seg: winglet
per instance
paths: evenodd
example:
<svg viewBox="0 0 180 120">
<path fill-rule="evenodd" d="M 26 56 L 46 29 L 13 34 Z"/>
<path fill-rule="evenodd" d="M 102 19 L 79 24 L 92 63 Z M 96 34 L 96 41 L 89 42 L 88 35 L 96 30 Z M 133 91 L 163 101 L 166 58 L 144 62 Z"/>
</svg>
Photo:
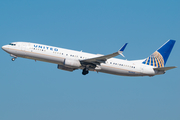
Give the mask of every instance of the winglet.
<svg viewBox="0 0 180 120">
<path fill-rule="evenodd" d="M 126 47 L 128 43 L 125 43 L 123 47 L 121 47 L 121 49 L 119 51 L 123 52 Z"/>
<path fill-rule="evenodd" d="M 125 43 L 123 47 L 121 47 L 119 51 L 117 52 L 124 57 L 126 57 L 122 54 L 128 43 Z"/>
</svg>

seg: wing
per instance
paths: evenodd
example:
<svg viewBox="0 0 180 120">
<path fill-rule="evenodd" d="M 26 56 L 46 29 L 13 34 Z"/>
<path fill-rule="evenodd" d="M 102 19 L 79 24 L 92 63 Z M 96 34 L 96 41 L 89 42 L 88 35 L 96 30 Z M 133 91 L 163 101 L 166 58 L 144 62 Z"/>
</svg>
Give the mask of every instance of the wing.
<svg viewBox="0 0 180 120">
<path fill-rule="evenodd" d="M 116 56 L 120 54 L 124 57 L 124 55 L 122 54 L 124 50 L 128 43 L 124 44 L 124 46 L 116 52 L 111 54 L 98 57 L 88 59 L 82 60 L 79 62 L 84 63 L 89 64 L 87 63 L 96 64 L 105 63 L 106 60 Z"/>
</svg>

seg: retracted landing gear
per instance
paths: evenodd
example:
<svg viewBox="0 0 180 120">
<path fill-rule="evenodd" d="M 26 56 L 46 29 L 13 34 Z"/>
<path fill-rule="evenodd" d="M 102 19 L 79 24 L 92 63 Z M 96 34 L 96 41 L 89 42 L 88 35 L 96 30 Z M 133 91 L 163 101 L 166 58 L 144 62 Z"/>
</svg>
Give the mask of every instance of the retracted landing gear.
<svg viewBox="0 0 180 120">
<path fill-rule="evenodd" d="M 89 72 L 88 68 L 84 68 L 82 72 L 83 75 L 85 75 L 89 73 Z"/>
</svg>

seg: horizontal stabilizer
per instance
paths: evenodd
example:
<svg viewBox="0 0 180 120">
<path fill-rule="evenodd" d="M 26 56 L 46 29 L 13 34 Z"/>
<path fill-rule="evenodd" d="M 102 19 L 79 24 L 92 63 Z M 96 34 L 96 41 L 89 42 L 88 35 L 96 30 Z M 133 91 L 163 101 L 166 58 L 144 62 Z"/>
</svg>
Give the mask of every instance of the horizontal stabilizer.
<svg viewBox="0 0 180 120">
<path fill-rule="evenodd" d="M 178 68 L 175 66 L 171 66 L 173 67 L 164 67 L 158 68 L 154 68 L 154 70 L 166 71 L 171 69 Z"/>
</svg>

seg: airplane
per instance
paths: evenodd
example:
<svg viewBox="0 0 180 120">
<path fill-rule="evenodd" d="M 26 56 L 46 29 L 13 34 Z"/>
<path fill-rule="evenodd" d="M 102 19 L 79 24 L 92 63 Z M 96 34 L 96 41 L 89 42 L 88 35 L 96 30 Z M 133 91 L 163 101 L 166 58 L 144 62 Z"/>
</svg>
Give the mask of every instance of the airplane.
<svg viewBox="0 0 180 120">
<path fill-rule="evenodd" d="M 105 55 L 97 54 L 93 54 L 80 51 L 75 51 L 73 50 L 56 47 L 41 44 L 26 42 L 13 42 L 7 45 L 2 46 L 2 48 L 5 52 L 9 53 L 12 58 L 12 62 L 13 61 L 18 57 L 19 57 L 41 61 L 57 64 L 57 68 L 63 70 L 67 71 L 71 71 L 71 72 L 78 69 L 82 69 L 82 74 L 85 75 L 89 73 L 89 71 L 93 71 L 106 73 L 115 75 L 126 76 L 149 76 L 151 77 L 157 75 L 163 74 L 168 70 L 175 68 L 176 68 L 176 66 L 166 67 L 165 66 L 172 49 L 176 41 L 174 40 L 168 40 L 167 42 L 163 44 L 163 45 L 147 58 L 139 60 L 132 60 L 130 61 L 121 59 L 113 58 L 116 56 L 120 55 L 125 56 L 122 54 L 128 43 L 125 43 L 118 51 L 111 54 Z"/>
</svg>

